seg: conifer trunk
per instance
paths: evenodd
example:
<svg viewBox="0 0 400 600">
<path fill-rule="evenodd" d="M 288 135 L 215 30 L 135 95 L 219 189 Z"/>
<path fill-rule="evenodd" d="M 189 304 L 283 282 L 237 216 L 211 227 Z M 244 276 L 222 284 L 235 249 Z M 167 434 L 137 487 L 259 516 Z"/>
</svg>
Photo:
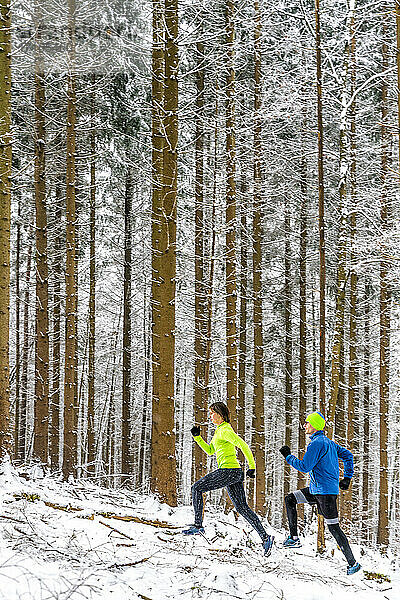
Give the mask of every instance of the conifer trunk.
<svg viewBox="0 0 400 600">
<path fill-rule="evenodd" d="M 253 207 L 253 247 L 252 251 L 253 283 L 254 360 L 254 388 L 253 395 L 252 444 L 256 465 L 256 480 L 255 507 L 257 512 L 264 516 L 266 512 L 266 479 L 265 426 L 264 393 L 264 355 L 262 301 L 262 256 L 261 193 L 262 178 L 261 167 L 261 129 L 262 125 L 261 116 L 261 18 L 258 0 L 255 0 L 255 17 L 254 44 L 255 72 L 254 105 L 254 184 Z"/>
<path fill-rule="evenodd" d="M 194 419 L 196 423 L 203 423 L 207 421 L 207 408 L 205 382 L 207 321 L 206 310 L 206 288 L 204 264 L 204 117 L 204 97 L 205 69 L 204 44 L 202 40 L 203 30 L 200 24 L 199 29 L 200 40 L 196 44 L 196 59 L 197 63 L 196 78 L 196 94 L 195 169 L 195 297 L 195 339 L 194 343 L 195 357 L 194 386 Z M 206 455 L 199 446 L 195 444 L 193 454 L 194 479 L 197 480 L 206 474 L 207 460 Z"/>
<path fill-rule="evenodd" d="M 23 462 L 27 457 L 27 430 L 28 426 L 27 413 L 28 383 L 28 370 L 29 348 L 29 314 L 30 292 L 31 267 L 32 257 L 32 243 L 30 242 L 28 247 L 27 260 L 25 279 L 24 309 L 23 324 L 23 343 L 21 371 L 21 393 L 20 416 L 20 426 L 19 447 L 20 453 L 19 457 Z"/>
<path fill-rule="evenodd" d="M 349 44 L 346 43 L 343 68 L 341 102 L 342 109 L 340 119 L 339 148 L 339 171 L 340 175 L 339 186 L 339 214 L 338 257 L 336 287 L 335 329 L 332 353 L 331 382 L 331 394 L 328 412 L 328 437 L 332 436 L 335 413 L 339 395 L 343 393 L 341 382 L 343 376 L 344 362 L 344 330 L 346 285 L 347 233 L 346 227 L 348 174 L 348 165 L 349 159 L 348 154 L 347 79 L 349 63 Z"/>
<path fill-rule="evenodd" d="M 390 317 L 390 291 L 388 277 L 388 261 L 385 255 L 385 247 L 381 246 L 381 254 L 379 275 L 380 287 L 380 382 L 379 388 L 380 406 L 379 412 L 380 418 L 380 466 L 379 489 L 378 522 L 377 540 L 382 552 L 386 552 L 389 540 L 388 515 L 388 424 L 389 378 Z M 382 110 L 381 133 L 381 181 L 382 185 L 380 214 L 382 233 L 387 230 L 389 218 L 388 211 L 388 198 L 387 181 L 389 168 L 388 161 L 389 148 L 388 111 L 388 84 L 385 75 L 382 84 L 381 106 Z M 385 72 L 388 68 L 388 13 L 384 12 L 382 18 L 382 71 Z"/>
<path fill-rule="evenodd" d="M 349 109 L 350 132 L 350 142 L 349 146 L 350 152 L 350 196 L 352 209 L 349 217 L 350 223 L 350 306 L 349 329 L 349 356 L 347 438 L 347 448 L 355 454 L 357 460 L 359 457 L 358 448 L 359 432 L 357 427 L 359 420 L 358 374 L 357 355 L 357 311 L 358 305 L 357 292 L 358 278 L 356 270 L 356 238 L 357 214 L 356 167 L 356 142 L 355 101 L 353 100 Z M 350 75 L 351 82 L 350 91 L 350 97 L 353 98 L 356 84 L 355 39 L 355 0 L 352 1 L 349 13 L 349 33 Z M 352 483 L 352 487 L 345 497 L 344 508 L 344 516 L 349 524 L 352 520 L 353 506 L 353 498 L 357 498 L 359 486 L 359 477 L 354 477 Z"/>
<path fill-rule="evenodd" d="M 315 0 L 316 44 L 317 106 L 318 153 L 318 165 L 319 231 L 319 256 L 320 260 L 319 271 L 319 285 L 320 283 L 319 297 L 319 408 L 325 416 L 326 410 L 326 377 L 325 373 L 326 351 L 326 327 L 325 306 L 326 302 L 325 298 L 326 276 L 325 241 L 324 175 L 323 137 L 322 96 L 322 69 L 321 46 L 320 19 L 320 0 Z M 324 528 L 324 523 L 323 519 L 320 515 L 318 518 L 318 531 L 317 548 L 319 552 L 323 551 L 325 547 Z"/>
<path fill-rule="evenodd" d="M 305 152 L 305 148 L 302 146 L 302 154 L 300 168 L 300 186 L 301 196 L 300 219 L 300 238 L 299 261 L 299 304 L 300 312 L 299 335 L 299 417 L 298 452 L 299 456 L 303 456 L 306 448 L 306 442 L 304 426 L 306 415 L 307 385 L 307 367 L 306 363 L 307 349 L 307 227 L 308 223 L 307 214 L 308 210 L 307 193 L 307 164 Z M 298 471 L 298 489 L 306 488 L 306 475 Z M 306 130 L 306 120 L 304 117 L 304 130 Z M 300 515 L 303 516 L 304 512 L 301 507 Z"/>
<path fill-rule="evenodd" d="M 208 278 L 206 290 L 207 299 L 206 306 L 207 321 L 206 336 L 205 373 L 205 400 L 208 405 L 210 394 L 211 353 L 212 347 L 212 326 L 213 304 L 213 289 L 214 281 L 215 259 L 216 237 L 215 223 L 216 207 L 216 191 L 217 169 L 218 126 L 218 82 L 217 80 L 215 91 L 216 91 L 215 112 L 214 145 L 213 178 L 212 201 L 211 215 L 209 227 L 209 237 L 211 240 L 209 252 L 209 259 Z"/>
<path fill-rule="evenodd" d="M 145 316 L 146 315 L 147 305 L 146 296 L 144 296 L 144 308 L 143 331 L 143 344 L 145 352 L 144 379 L 144 388 L 142 412 L 141 426 L 139 448 L 138 483 L 142 486 L 147 480 L 145 470 L 146 472 L 146 459 L 148 452 L 147 444 L 149 424 L 149 393 L 150 371 L 151 349 L 151 336 L 150 332 L 147 332 L 147 320 Z"/>
<path fill-rule="evenodd" d="M 69 43 L 67 87 L 67 134 L 66 138 L 67 150 L 66 183 L 66 271 L 65 275 L 66 289 L 66 297 L 65 314 L 66 318 L 65 337 L 64 392 L 64 438 L 63 461 L 63 475 L 64 479 L 76 474 L 77 462 L 77 429 L 78 409 L 77 386 L 77 302 L 76 249 L 77 245 L 76 236 L 76 173 L 75 169 L 76 103 L 75 41 L 75 14 L 76 4 L 75 0 L 68 0 L 68 39 Z"/>
<path fill-rule="evenodd" d="M 247 201 L 246 193 L 247 189 L 245 177 L 245 163 L 244 160 L 242 164 L 240 204 L 241 214 L 240 239 L 240 322 L 239 333 L 238 374 L 239 372 L 238 383 L 237 426 L 237 432 L 239 436 L 243 438 L 245 434 L 246 381 L 247 340 L 247 292 L 248 294 L 247 255 L 248 236 L 247 227 Z"/>
<path fill-rule="evenodd" d="M 15 278 L 15 292 L 16 296 L 15 303 L 16 320 L 15 329 L 15 400 L 15 417 L 14 440 L 14 456 L 16 460 L 20 459 L 20 418 L 21 408 L 20 404 L 21 396 L 21 384 L 20 380 L 21 362 L 21 351 L 20 340 L 21 336 L 20 325 L 21 303 L 20 292 L 20 271 L 21 249 L 21 200 L 18 194 L 17 199 L 18 204 L 17 213 L 16 251 L 15 268 L 16 275 Z"/>
<path fill-rule="evenodd" d="M 10 274 L 10 216 L 11 194 L 11 157 L 12 153 L 11 146 L 11 16 L 9 0 L 1 0 L 0 6 L 1 14 L 0 37 L 0 174 L 1 181 L 0 196 L 0 461 L 10 450 L 10 435 L 9 428 L 10 414 L 9 397 L 10 393 L 9 372 L 9 296 Z"/>
<path fill-rule="evenodd" d="M 35 5 L 35 137 L 35 165 L 34 172 L 36 219 L 36 308 L 35 333 L 35 399 L 34 422 L 34 454 L 42 463 L 47 464 L 48 458 L 49 424 L 49 332 L 48 299 L 47 225 L 45 148 L 46 138 L 45 116 L 46 104 L 42 47 L 42 40 L 43 16 L 39 2 L 36 0 Z"/>
<path fill-rule="evenodd" d="M 362 519 L 364 526 L 362 529 L 362 539 L 368 542 L 370 527 L 369 515 L 370 497 L 369 493 L 370 469 L 371 464 L 370 457 L 370 286 L 367 279 L 365 283 L 364 301 L 365 305 L 364 318 L 364 357 L 363 366 L 364 374 L 363 397 L 363 447 L 362 494 Z"/>
<path fill-rule="evenodd" d="M 128 482 L 132 476 L 133 466 L 131 431 L 131 356 L 132 352 L 131 348 L 132 344 L 131 333 L 131 302 L 132 268 L 132 196 L 133 192 L 132 185 L 132 175 L 129 171 L 126 176 L 125 187 L 125 208 L 124 212 L 125 222 L 124 247 L 124 279 L 123 312 L 122 383 L 122 440 L 121 447 L 122 453 L 121 458 L 122 466 L 122 482 Z"/>
<path fill-rule="evenodd" d="M 291 272 L 292 267 L 291 262 L 290 233 L 290 208 L 288 202 L 287 196 L 285 196 L 284 219 L 284 234 L 285 240 L 284 263 L 284 311 L 285 345 L 285 445 L 291 447 L 293 412 L 292 360 L 293 351 L 292 344 L 292 336 L 291 313 L 292 309 Z M 290 466 L 285 460 L 284 465 L 284 495 L 289 494 L 290 478 Z M 286 511 L 283 512 L 285 518 Z"/>
<path fill-rule="evenodd" d="M 95 117 L 95 92 L 96 76 L 92 73 L 91 83 L 93 87 L 91 95 L 91 104 L 90 161 L 90 246 L 89 289 L 89 337 L 88 360 L 88 401 L 87 424 L 87 472 L 91 475 L 95 475 L 95 453 L 96 449 L 95 436 L 95 426 L 94 422 L 95 414 L 94 404 L 95 398 L 95 343 L 96 321 L 96 208 L 96 140 Z"/>
<path fill-rule="evenodd" d="M 153 350 L 152 459 L 151 488 L 165 502 L 175 506 L 177 501 L 176 480 L 175 432 L 174 404 L 175 310 L 177 178 L 178 102 L 178 51 L 177 47 L 178 25 L 177 0 L 165 0 L 165 6 L 154 0 L 153 27 L 153 193 L 152 220 L 153 275 L 152 296 Z M 162 120 L 159 113 L 163 105 Z M 165 53 L 163 44 L 165 38 Z"/>
<path fill-rule="evenodd" d="M 227 65 L 226 94 L 226 242 L 225 265 L 226 317 L 226 348 L 227 366 L 226 370 L 227 384 L 227 402 L 230 412 L 232 425 L 236 430 L 237 422 L 237 406 L 238 378 L 237 369 L 238 365 L 237 354 L 237 295 L 236 272 L 236 156 L 235 129 L 235 74 L 234 57 L 235 27 L 234 23 L 235 9 L 234 0 L 226 0 L 226 57 Z"/>
<path fill-rule="evenodd" d="M 53 285 L 52 296 L 53 300 L 52 321 L 52 365 L 51 388 L 51 400 L 50 405 L 51 419 L 50 442 L 50 461 L 52 470 L 58 470 L 60 458 L 60 393 L 61 357 L 61 301 L 62 253 L 61 230 L 62 215 L 61 200 L 61 186 L 58 182 L 56 186 L 54 219 L 55 235 L 53 253 L 53 258 L 52 273 Z"/>
</svg>

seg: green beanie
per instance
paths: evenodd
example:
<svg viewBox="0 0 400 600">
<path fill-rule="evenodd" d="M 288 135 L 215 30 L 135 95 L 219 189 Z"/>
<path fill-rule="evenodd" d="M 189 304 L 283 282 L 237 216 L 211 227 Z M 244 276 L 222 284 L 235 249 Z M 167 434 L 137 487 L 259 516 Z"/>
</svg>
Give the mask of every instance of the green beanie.
<svg viewBox="0 0 400 600">
<path fill-rule="evenodd" d="M 309 415 L 306 419 L 307 423 L 308 421 L 312 427 L 317 430 L 323 430 L 325 426 L 325 419 L 321 413 L 319 412 L 314 412 Z"/>
</svg>

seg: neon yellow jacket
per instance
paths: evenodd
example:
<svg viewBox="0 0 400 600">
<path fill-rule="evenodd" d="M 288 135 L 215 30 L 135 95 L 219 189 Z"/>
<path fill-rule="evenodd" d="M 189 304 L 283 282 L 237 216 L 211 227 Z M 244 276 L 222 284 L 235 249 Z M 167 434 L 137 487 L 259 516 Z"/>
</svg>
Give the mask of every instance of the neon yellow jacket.
<svg viewBox="0 0 400 600">
<path fill-rule="evenodd" d="M 236 456 L 236 447 L 240 448 L 244 455 L 251 469 L 255 469 L 255 463 L 253 455 L 247 443 L 235 433 L 231 425 L 226 421 L 217 426 L 216 430 L 210 444 L 207 444 L 200 435 L 193 438 L 196 442 L 207 454 L 212 455 L 216 453 L 217 464 L 219 468 L 241 468 Z"/>
</svg>

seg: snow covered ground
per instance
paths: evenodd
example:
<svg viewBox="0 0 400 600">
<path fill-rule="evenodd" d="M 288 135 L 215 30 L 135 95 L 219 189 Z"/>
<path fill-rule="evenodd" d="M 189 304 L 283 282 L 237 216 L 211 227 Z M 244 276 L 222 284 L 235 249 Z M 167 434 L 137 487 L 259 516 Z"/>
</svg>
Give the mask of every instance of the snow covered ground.
<svg viewBox="0 0 400 600">
<path fill-rule="evenodd" d="M 226 516 L 220 511 L 206 509 L 206 539 L 197 536 L 188 539 L 180 534 L 182 526 L 193 522 L 191 507 L 171 508 L 158 502 L 152 497 L 101 488 L 86 482 L 66 484 L 52 477 L 23 479 L 10 467 L 6 465 L 0 478 L 0 600 L 61 600 L 96 599 L 140 600 L 195 599 L 221 600 L 232 598 L 255 600 L 351 600 L 398 600 L 400 596 L 399 557 L 383 558 L 376 552 L 353 546 L 354 552 L 366 571 L 384 573 L 391 581 L 380 583 L 367 580 L 364 573 L 348 577 L 345 573 L 345 560 L 329 538 L 326 556 L 317 556 L 315 552 L 315 535 L 303 540 L 303 547 L 296 550 L 283 550 L 284 531 L 267 530 L 275 535 L 276 543 L 271 557 L 264 558 L 257 536 L 241 518 L 236 522 L 233 512 Z M 167 522 L 170 528 L 146 524 L 142 520 Z M 139 522 L 117 519 L 111 516 L 138 518 Z"/>
</svg>

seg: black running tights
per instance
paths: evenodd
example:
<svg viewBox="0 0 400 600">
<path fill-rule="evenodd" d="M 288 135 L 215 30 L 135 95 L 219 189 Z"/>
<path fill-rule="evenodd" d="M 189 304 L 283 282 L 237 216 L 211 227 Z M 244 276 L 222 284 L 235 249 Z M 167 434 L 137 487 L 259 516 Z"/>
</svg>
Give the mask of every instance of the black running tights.
<svg viewBox="0 0 400 600">
<path fill-rule="evenodd" d="M 203 500 L 203 493 L 212 490 L 226 487 L 230 498 L 237 512 L 244 517 L 264 541 L 268 536 L 260 520 L 247 504 L 243 483 L 244 478 L 243 471 L 239 468 L 233 468 L 229 469 L 219 469 L 208 474 L 193 484 L 192 489 L 192 496 L 195 515 L 195 526 L 202 526 L 204 501 Z"/>
<path fill-rule="evenodd" d="M 346 536 L 340 527 L 338 523 L 334 524 L 328 524 L 328 528 L 344 555 L 349 565 L 353 566 L 356 561 L 353 554 Z M 290 532 L 291 537 L 298 535 L 297 530 L 297 501 L 293 493 L 286 495 L 285 498 L 285 502 L 287 513 Z"/>
</svg>

